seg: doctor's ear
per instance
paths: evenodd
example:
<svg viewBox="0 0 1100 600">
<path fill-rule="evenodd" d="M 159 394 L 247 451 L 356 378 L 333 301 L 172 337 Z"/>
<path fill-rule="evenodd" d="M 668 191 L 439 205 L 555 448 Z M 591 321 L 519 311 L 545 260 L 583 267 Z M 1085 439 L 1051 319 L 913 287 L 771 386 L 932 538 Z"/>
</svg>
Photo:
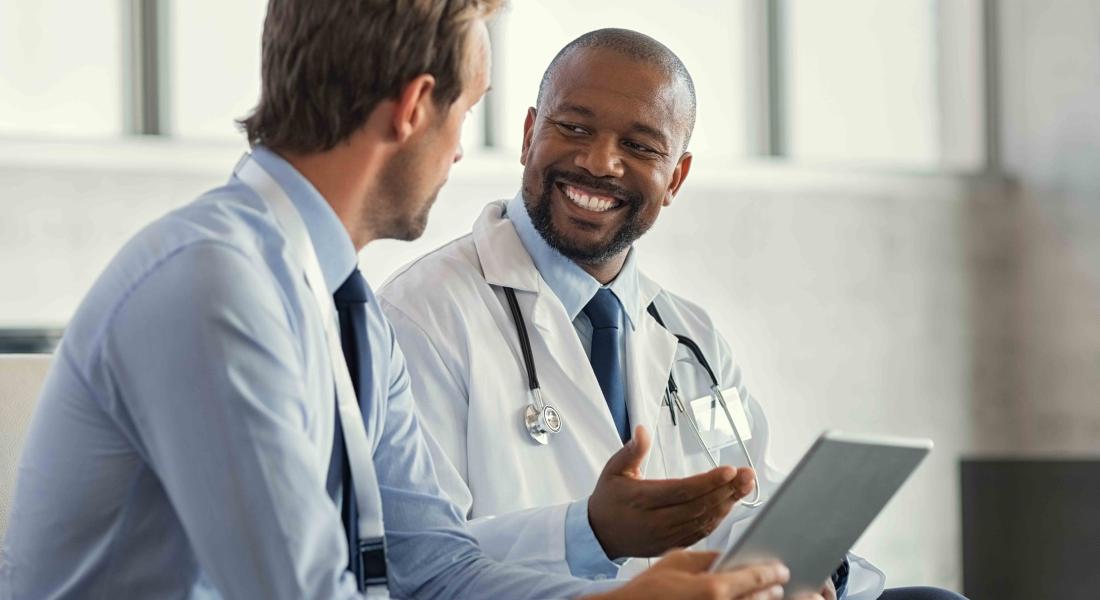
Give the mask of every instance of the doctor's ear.
<svg viewBox="0 0 1100 600">
<path fill-rule="evenodd" d="M 669 183 L 662 206 L 667 206 L 671 205 L 673 199 L 686 179 L 691 167 L 692 159 L 692 154 L 689 152 L 684 152 L 677 163 Z"/>
<path fill-rule="evenodd" d="M 537 109 L 533 107 L 529 107 L 524 123 L 523 136 L 520 159 L 520 164 L 526 167 L 527 158 L 531 143 L 535 122 L 537 118 Z"/>
<path fill-rule="evenodd" d="M 434 76 L 427 74 L 422 74 L 411 80 L 406 84 L 395 101 L 394 109 L 392 117 L 392 126 L 397 142 L 403 142 L 419 129 L 432 122 L 437 118 L 438 108 L 435 104 L 432 95 L 436 83 Z"/>
</svg>

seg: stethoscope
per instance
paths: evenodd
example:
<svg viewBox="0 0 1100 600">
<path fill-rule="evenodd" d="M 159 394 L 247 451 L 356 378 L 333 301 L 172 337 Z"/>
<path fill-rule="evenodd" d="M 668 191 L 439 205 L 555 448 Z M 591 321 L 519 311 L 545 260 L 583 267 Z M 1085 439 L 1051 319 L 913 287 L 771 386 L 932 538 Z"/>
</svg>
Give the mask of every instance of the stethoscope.
<svg viewBox="0 0 1100 600">
<path fill-rule="evenodd" d="M 544 399 L 540 387 L 524 317 L 520 308 L 513 288 L 503 287 L 515 325 L 533 401 L 527 405 L 523 417 L 523 425 L 533 440 L 540 445 L 547 445 L 553 436 L 561 431 L 563 424 L 560 412 L 551 404 Z M 673 333 L 679 345 L 687 347 L 698 363 L 706 372 L 711 382 L 710 393 L 713 402 L 720 406 L 754 474 L 754 491 L 752 500 L 742 500 L 741 504 L 752 509 L 763 505 L 760 489 L 758 472 L 745 441 L 735 422 L 722 393 L 719 381 L 701 349 L 689 336 Z M 669 408 L 672 424 L 678 426 L 677 411 L 690 427 L 712 467 L 717 468 L 719 464 L 707 446 L 692 413 L 688 411 L 680 396 L 674 376 L 670 371 L 664 394 L 663 404 Z M 655 305 L 651 303 L 646 311 L 663 327 L 668 330 Z"/>
</svg>

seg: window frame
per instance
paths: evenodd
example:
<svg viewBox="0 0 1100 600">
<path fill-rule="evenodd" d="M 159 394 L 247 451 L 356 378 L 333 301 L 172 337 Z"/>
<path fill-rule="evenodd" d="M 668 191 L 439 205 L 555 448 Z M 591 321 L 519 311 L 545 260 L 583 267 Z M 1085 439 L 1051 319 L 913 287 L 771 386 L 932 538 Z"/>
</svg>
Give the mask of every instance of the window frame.
<svg viewBox="0 0 1100 600">
<path fill-rule="evenodd" d="M 941 166 L 932 170 L 999 173 L 998 104 L 997 16 L 995 0 L 937 0 L 937 46 L 942 56 L 965 56 L 966 60 L 947 65 L 938 60 L 936 77 L 941 118 Z M 171 130 L 169 53 L 172 28 L 169 18 L 172 0 L 124 0 L 124 90 L 122 149 L 113 155 L 137 154 L 126 151 L 130 138 L 145 137 L 173 142 L 172 147 L 192 145 L 194 141 L 177 137 Z M 745 80 L 746 161 L 789 161 L 787 122 L 783 110 L 786 91 L 783 85 L 783 8 L 784 0 L 740 0 L 745 3 L 746 20 L 738 30 L 744 41 Z M 501 150 L 498 105 L 491 91 L 482 102 L 478 131 L 467 147 L 469 159 L 498 156 Z M 199 147 L 244 147 L 244 140 L 219 142 L 199 141 Z M 503 24 L 498 20 L 490 24 L 490 35 L 499 37 Z M 71 143 L 67 140 L 55 140 L 59 146 L 87 147 L 88 143 Z M 20 144 L 20 140 L 0 136 L 0 145 Z M 901 167 L 869 167 L 873 170 L 914 170 Z M 979 102 L 966 104 L 958 102 L 957 98 L 980 98 Z"/>
</svg>

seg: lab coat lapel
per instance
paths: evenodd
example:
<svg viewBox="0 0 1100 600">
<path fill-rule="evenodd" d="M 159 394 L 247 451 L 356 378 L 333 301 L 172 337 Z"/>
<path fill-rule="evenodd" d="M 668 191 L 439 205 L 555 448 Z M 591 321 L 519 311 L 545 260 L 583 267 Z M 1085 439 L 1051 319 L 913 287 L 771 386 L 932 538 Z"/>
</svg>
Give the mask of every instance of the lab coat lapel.
<svg viewBox="0 0 1100 600">
<path fill-rule="evenodd" d="M 515 231 L 511 221 L 503 217 L 506 201 L 496 201 L 487 205 L 475 223 L 473 229 L 473 238 L 484 277 L 489 284 L 495 286 L 510 287 L 518 291 L 537 292 L 539 288 L 540 278 L 533 262 Z"/>
<path fill-rule="evenodd" d="M 666 330 L 647 312 L 643 310 L 638 318 L 633 330 L 627 333 L 627 375 L 628 407 L 632 426 L 644 425 L 654 441 L 657 434 L 657 421 L 664 397 L 664 392 L 677 350 L 677 339 Z M 642 306 L 647 307 L 660 291 L 660 287 L 639 272 L 639 291 L 643 300 Z M 642 473 L 646 473 L 650 458 L 657 450 L 655 441 L 643 464 Z"/>
<path fill-rule="evenodd" d="M 574 412 L 584 423 L 573 423 L 573 427 L 582 427 L 584 432 L 580 442 L 587 445 L 598 442 L 600 449 L 605 451 L 608 457 L 622 447 L 619 435 L 588 357 L 572 323 L 561 302 L 544 282 L 533 307 L 531 320 L 547 356 L 553 357 L 550 368 L 554 381 L 563 384 L 559 389 L 570 388 L 571 403 L 576 405 Z"/>
<path fill-rule="evenodd" d="M 547 401 L 559 409 L 563 422 L 562 436 L 573 439 L 578 447 L 601 463 L 621 448 L 621 442 L 590 363 L 573 325 L 560 301 L 541 277 L 510 221 L 503 217 L 505 202 L 489 203 L 474 227 L 474 240 L 485 279 L 490 285 L 510 287 L 517 291 L 517 299 L 526 321 L 541 386 Z M 502 330 L 514 338 L 514 326 L 508 316 L 508 323 L 501 323 Z"/>
</svg>

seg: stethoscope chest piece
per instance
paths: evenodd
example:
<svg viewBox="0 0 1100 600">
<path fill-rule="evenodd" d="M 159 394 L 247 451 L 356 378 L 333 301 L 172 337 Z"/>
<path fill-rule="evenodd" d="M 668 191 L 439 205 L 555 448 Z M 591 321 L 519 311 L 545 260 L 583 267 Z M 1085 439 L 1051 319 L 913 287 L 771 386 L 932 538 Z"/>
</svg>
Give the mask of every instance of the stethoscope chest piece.
<svg viewBox="0 0 1100 600">
<path fill-rule="evenodd" d="M 562 426 L 560 414 L 552 405 L 543 404 L 541 409 L 537 407 L 535 403 L 531 403 L 526 406 L 524 421 L 527 429 L 533 440 L 542 445 L 547 445 L 550 440 L 550 436 L 559 432 Z"/>
<path fill-rule="evenodd" d="M 529 389 L 533 399 L 525 408 L 524 424 L 531 438 L 540 445 L 547 445 L 553 435 L 558 433 L 562 428 L 562 418 L 557 409 L 542 398 L 530 342 L 524 320 L 513 288 L 505 287 L 503 289 L 509 305 L 520 342 L 520 348 L 528 378 Z"/>
</svg>

